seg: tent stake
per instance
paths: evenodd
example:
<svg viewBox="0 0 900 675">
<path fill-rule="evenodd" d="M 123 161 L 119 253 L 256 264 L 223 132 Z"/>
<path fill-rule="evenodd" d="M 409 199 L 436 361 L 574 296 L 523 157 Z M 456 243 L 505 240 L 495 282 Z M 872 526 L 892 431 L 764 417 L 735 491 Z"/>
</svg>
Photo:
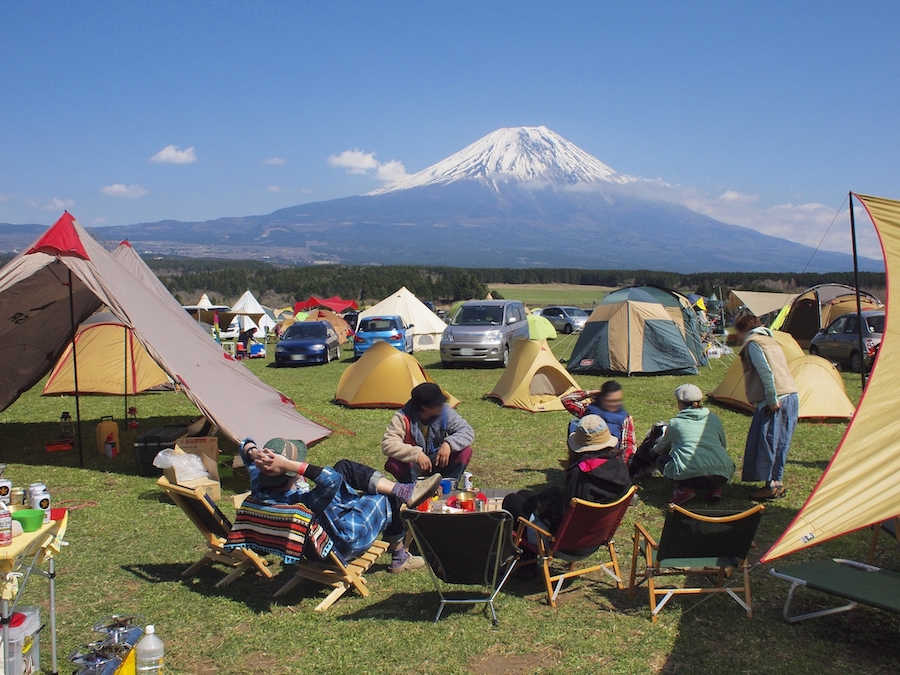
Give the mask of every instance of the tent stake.
<svg viewBox="0 0 900 675">
<path fill-rule="evenodd" d="M 867 381 L 866 374 L 865 359 L 866 351 L 865 347 L 864 330 L 861 302 L 860 281 L 858 257 L 856 225 L 853 204 L 853 193 L 849 192 L 849 199 L 850 219 L 851 231 L 852 249 L 854 272 L 854 281 L 856 289 L 856 306 L 858 338 L 858 344 L 860 365 L 861 387 L 862 391 L 865 391 Z"/>
<path fill-rule="evenodd" d="M 84 465 L 82 426 L 80 412 L 80 401 L 77 359 L 76 329 L 74 309 L 73 282 L 73 276 L 70 268 L 68 274 L 71 337 L 72 345 L 72 355 L 75 390 L 76 424 L 78 441 L 79 461 L 79 465 L 82 469 Z"/>
</svg>

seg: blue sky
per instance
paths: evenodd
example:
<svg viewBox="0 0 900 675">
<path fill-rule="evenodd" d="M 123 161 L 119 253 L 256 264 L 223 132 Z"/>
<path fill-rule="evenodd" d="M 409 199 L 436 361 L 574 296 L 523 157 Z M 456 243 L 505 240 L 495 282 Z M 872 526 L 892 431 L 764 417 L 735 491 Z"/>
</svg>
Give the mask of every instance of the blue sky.
<svg viewBox="0 0 900 675">
<path fill-rule="evenodd" d="M 381 185 L 374 173 L 352 174 L 328 164 L 328 157 L 355 148 L 417 172 L 501 126 L 546 125 L 621 172 L 674 183 L 683 202 L 722 219 L 815 244 L 849 190 L 900 198 L 898 117 L 900 61 L 896 48 L 900 9 L 895 2 L 866 2 L 864 12 L 837 2 L 459 2 L 268 2 L 264 3 L 6 2 L 0 9 L 0 222 L 52 222 L 66 206 L 87 226 L 173 219 L 189 220 L 262 213 L 298 203 L 362 193 Z M 835 236 L 828 247 L 842 248 L 843 238 Z"/>
</svg>

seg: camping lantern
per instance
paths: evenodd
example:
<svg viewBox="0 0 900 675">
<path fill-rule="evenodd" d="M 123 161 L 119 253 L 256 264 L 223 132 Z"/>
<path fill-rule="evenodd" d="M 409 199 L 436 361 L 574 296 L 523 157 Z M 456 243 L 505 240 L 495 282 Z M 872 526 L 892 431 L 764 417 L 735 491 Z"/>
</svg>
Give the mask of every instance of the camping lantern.
<svg viewBox="0 0 900 675">
<path fill-rule="evenodd" d="M 68 411 L 64 411 L 60 417 L 61 431 L 61 438 L 74 438 L 74 430 L 72 422 L 72 417 Z"/>
<path fill-rule="evenodd" d="M 139 428 L 139 422 L 137 418 L 137 409 L 134 405 L 128 408 L 127 415 L 127 428 L 132 430 Z"/>
</svg>

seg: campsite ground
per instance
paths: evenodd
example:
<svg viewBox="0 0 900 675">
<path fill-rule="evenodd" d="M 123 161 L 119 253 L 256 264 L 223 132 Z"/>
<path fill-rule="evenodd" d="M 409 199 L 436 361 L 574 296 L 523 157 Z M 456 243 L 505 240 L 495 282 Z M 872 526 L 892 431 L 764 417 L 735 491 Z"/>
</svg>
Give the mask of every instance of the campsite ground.
<svg viewBox="0 0 900 675">
<path fill-rule="evenodd" d="M 72 399 L 41 398 L 39 384 L 0 416 L 7 474 L 16 485 L 45 481 L 58 504 L 82 507 L 71 512 L 67 547 L 59 557 L 59 627 L 62 655 L 93 638 L 89 627 L 111 612 L 136 612 L 155 624 L 166 645 L 169 670 L 174 673 L 453 673 L 498 674 L 571 673 L 719 675 L 723 673 L 839 675 L 900 672 L 894 636 L 900 628 L 900 617 L 868 609 L 789 627 L 779 615 L 788 586 L 769 577 L 766 565 L 753 571 L 755 616 L 751 619 L 727 599 L 672 601 L 653 626 L 644 593 L 632 599 L 598 577 L 573 582 L 561 595 L 558 610 L 548 607 L 539 581 L 513 579 L 500 599 L 500 625 L 495 629 L 479 610 L 448 611 L 437 626 L 430 623 L 437 603 L 426 572 L 391 576 L 381 564 L 369 574 L 370 599 L 348 594 L 324 615 L 311 611 L 322 596 L 321 587 L 306 584 L 278 603 L 270 596 L 291 572 L 275 565 L 279 578 L 267 581 L 247 576 L 219 591 L 212 587 L 222 574 L 211 569 L 183 583 L 178 574 L 203 553 L 203 542 L 182 512 L 162 498 L 154 479 L 136 476 L 132 450 L 133 432 L 123 434 L 121 456 L 111 460 L 97 455 L 90 440 L 100 415 L 121 417 L 122 399 L 95 397 L 84 400 L 87 469 L 78 469 L 74 453 L 44 453 L 43 442 L 57 435 L 60 412 L 73 409 Z M 563 455 L 564 413 L 528 414 L 481 399 L 501 375 L 496 369 L 442 370 L 433 351 L 417 355 L 435 379 L 463 401 L 459 410 L 476 428 L 478 440 L 471 468 L 478 486 L 535 487 L 561 480 L 556 460 Z M 247 366 L 296 400 L 306 415 L 338 431 L 310 451 L 312 460 L 327 464 L 344 456 L 378 466 L 380 436 L 392 412 L 385 410 L 349 410 L 330 403 L 340 376 L 350 363 L 347 351 L 341 362 L 319 367 L 277 370 L 261 360 Z M 802 424 L 787 469 L 788 497 L 767 509 L 752 557 L 757 560 L 785 527 L 819 477 L 843 432 L 844 424 Z M 672 390 L 687 379 L 710 391 L 726 373 L 727 361 L 715 361 L 698 376 L 623 379 L 628 404 L 640 431 L 673 414 Z M 618 539 L 621 563 L 630 565 L 630 536 L 636 521 L 658 534 L 671 487 L 662 478 L 644 481 L 639 505 L 629 510 Z M 181 394 L 165 393 L 144 395 L 136 400 L 143 432 L 197 414 Z M 870 535 L 864 531 L 794 556 L 795 561 L 831 555 L 864 560 Z M 726 428 L 732 456 L 739 462 L 749 416 L 718 408 Z M 727 488 L 723 507 L 745 507 L 750 486 L 738 483 Z M 46 581 L 34 578 L 25 600 L 45 602 Z M 223 483 L 228 494 L 245 490 L 246 480 L 239 474 Z M 569 337 L 554 342 L 554 352 L 563 358 L 575 342 Z M 828 599 L 803 594 L 799 607 L 808 610 Z M 882 565 L 900 570 L 900 558 L 894 552 L 883 555 Z M 583 388 L 597 387 L 600 377 L 578 377 Z M 846 377 L 851 398 L 859 397 L 858 380 Z"/>
<path fill-rule="evenodd" d="M 572 305 L 588 309 L 605 297 L 613 288 L 601 286 L 579 285 L 556 283 L 552 284 L 490 284 L 489 289 L 498 290 L 505 298 L 521 300 L 530 307 L 544 307 L 559 304 Z"/>
</svg>

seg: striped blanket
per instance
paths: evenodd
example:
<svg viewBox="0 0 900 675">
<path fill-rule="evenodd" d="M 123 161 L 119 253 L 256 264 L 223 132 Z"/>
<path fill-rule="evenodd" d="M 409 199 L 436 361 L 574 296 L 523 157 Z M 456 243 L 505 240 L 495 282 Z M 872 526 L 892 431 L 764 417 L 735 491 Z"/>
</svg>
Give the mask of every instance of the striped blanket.
<svg viewBox="0 0 900 675">
<path fill-rule="evenodd" d="M 302 505 L 265 504 L 248 497 L 237 511 L 235 521 L 224 547 L 229 550 L 249 548 L 259 553 L 271 553 L 281 556 L 286 564 L 297 564 L 305 554 L 313 553 L 321 559 L 327 558 L 333 546 L 329 536 L 315 520 L 312 511 Z"/>
</svg>

